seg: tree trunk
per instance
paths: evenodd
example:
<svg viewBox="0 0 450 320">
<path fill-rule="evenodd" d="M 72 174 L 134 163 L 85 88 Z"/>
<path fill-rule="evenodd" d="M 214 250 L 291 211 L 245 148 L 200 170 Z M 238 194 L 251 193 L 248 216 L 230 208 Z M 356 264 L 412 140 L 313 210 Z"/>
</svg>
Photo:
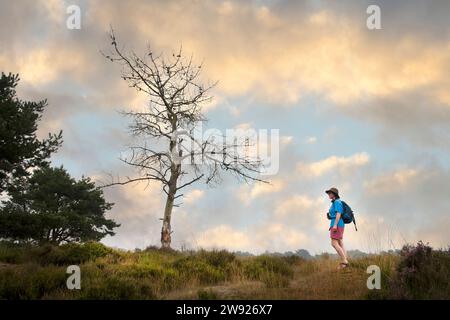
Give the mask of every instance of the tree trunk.
<svg viewBox="0 0 450 320">
<path fill-rule="evenodd" d="M 162 248 L 170 248 L 171 242 L 171 215 L 173 207 L 174 199 L 174 194 L 171 194 L 169 190 L 169 192 L 166 202 L 162 227 L 161 234 L 161 244 Z"/>
<path fill-rule="evenodd" d="M 170 170 L 170 177 L 168 183 L 168 191 L 164 213 L 163 222 L 161 233 L 161 244 L 162 248 L 170 248 L 171 244 L 171 216 L 175 198 L 175 195 L 177 191 L 177 181 L 180 174 L 181 164 L 172 162 Z M 169 149 L 172 154 L 176 149 L 176 138 L 170 141 L 169 145 Z M 177 121 L 176 117 L 171 119 L 172 132 L 176 132 L 177 126 Z M 181 156 L 181 152 L 179 155 Z"/>
<path fill-rule="evenodd" d="M 171 244 L 171 216 L 176 192 L 176 188 L 178 177 L 179 166 L 173 166 L 176 168 L 173 170 L 171 170 L 171 176 L 169 180 L 168 191 L 164 213 L 162 228 L 161 233 L 161 244 L 162 248 L 170 248 Z"/>
</svg>

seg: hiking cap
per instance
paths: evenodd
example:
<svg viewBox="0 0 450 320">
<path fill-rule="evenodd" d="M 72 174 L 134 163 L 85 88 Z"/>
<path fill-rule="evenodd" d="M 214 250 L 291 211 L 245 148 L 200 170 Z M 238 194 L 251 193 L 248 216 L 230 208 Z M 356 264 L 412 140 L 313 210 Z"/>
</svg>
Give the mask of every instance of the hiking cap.
<svg viewBox="0 0 450 320">
<path fill-rule="evenodd" d="M 339 192 L 337 188 L 333 187 L 331 188 L 330 189 L 325 191 L 325 193 L 332 193 L 336 196 L 339 197 Z"/>
</svg>

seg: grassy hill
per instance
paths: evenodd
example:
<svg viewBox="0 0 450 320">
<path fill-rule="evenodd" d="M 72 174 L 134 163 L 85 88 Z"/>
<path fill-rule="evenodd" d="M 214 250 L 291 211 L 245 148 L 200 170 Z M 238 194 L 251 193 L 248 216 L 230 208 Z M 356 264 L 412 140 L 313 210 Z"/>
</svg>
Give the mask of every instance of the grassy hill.
<svg viewBox="0 0 450 320">
<path fill-rule="evenodd" d="M 434 250 L 420 243 L 416 246 L 405 247 L 399 254 L 395 253 L 365 256 L 351 260 L 351 266 L 345 270 L 337 270 L 338 261 L 327 255 L 309 259 L 293 255 L 266 255 L 252 256 L 238 255 L 225 251 L 190 251 L 184 252 L 151 248 L 134 252 L 111 249 L 99 243 L 91 242 L 83 244 L 70 244 L 57 247 L 49 245 L 37 247 L 15 245 L 7 243 L 0 243 L 0 299 L 394 299 L 409 298 L 418 299 L 427 298 L 450 299 L 450 251 Z M 75 264 L 81 268 L 81 290 L 68 290 L 66 286 L 66 267 Z M 366 285 L 368 275 L 366 271 L 369 265 L 378 265 L 382 272 L 382 290 L 369 290 Z"/>
</svg>

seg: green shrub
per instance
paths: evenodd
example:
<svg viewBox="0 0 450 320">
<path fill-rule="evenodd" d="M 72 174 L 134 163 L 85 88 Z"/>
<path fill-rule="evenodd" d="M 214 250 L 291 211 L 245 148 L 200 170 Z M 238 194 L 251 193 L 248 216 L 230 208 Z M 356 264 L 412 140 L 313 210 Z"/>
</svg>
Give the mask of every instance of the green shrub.
<svg viewBox="0 0 450 320">
<path fill-rule="evenodd" d="M 224 269 L 226 268 L 236 260 L 236 256 L 232 253 L 229 252 L 225 250 L 221 250 L 219 251 L 215 250 L 211 251 L 201 250 L 194 255 L 199 259 L 203 260 L 207 263 L 217 268 L 221 268 Z"/>
<path fill-rule="evenodd" d="M 262 255 L 254 258 L 250 259 L 246 267 L 246 271 L 249 277 L 258 278 L 258 274 L 268 272 L 288 276 L 292 276 L 293 272 L 290 266 L 283 257 L 277 257 L 269 255 Z"/>
<path fill-rule="evenodd" d="M 2 262 L 15 264 L 27 262 L 36 262 L 42 265 L 54 264 L 55 265 L 64 265 L 79 264 L 90 260 L 94 260 L 100 257 L 104 257 L 109 254 L 116 253 L 112 249 L 107 247 L 100 243 L 96 242 L 87 242 L 83 244 L 70 243 L 59 246 L 49 244 L 38 246 L 24 245 L 2 242 L 0 245 L 0 261 Z"/>
<path fill-rule="evenodd" d="M 151 250 L 147 249 L 139 253 L 133 253 L 129 258 L 140 264 L 144 264 L 158 266 L 169 264 L 174 261 L 178 258 L 185 256 L 173 250 L 171 251 L 157 249 Z"/>
<path fill-rule="evenodd" d="M 211 251 L 202 250 L 195 252 L 191 252 L 188 254 L 181 254 L 172 261 L 170 265 L 173 269 L 178 271 L 181 277 L 188 281 L 192 280 L 197 281 L 202 284 L 214 284 L 225 281 L 230 280 L 239 273 L 241 266 L 241 262 L 237 260 L 235 255 L 225 250 L 215 250 Z"/>
<path fill-rule="evenodd" d="M 113 252 L 113 250 L 97 242 L 89 242 L 82 244 L 71 243 L 58 246 L 50 245 L 50 244 L 35 248 L 31 250 L 32 259 L 44 265 L 48 264 L 61 265 L 61 266 L 66 265 L 79 264 L 105 256 Z"/>
<path fill-rule="evenodd" d="M 170 257 L 179 256 L 180 254 L 180 252 L 174 249 L 170 248 L 164 248 L 152 245 L 147 247 L 143 250 L 142 250 L 139 252 L 155 255 L 155 254 L 161 256 Z"/>
<path fill-rule="evenodd" d="M 252 280 L 257 280 L 261 281 L 265 283 L 267 287 L 279 287 L 286 286 L 291 278 L 293 277 L 293 271 L 291 265 L 282 257 L 277 257 L 269 255 L 262 255 L 247 260 L 244 268 L 244 272 L 246 277 Z"/>
<path fill-rule="evenodd" d="M 119 276 L 137 278 L 144 278 L 161 279 L 164 273 L 164 269 L 160 266 L 161 267 L 155 267 L 147 265 L 133 264 L 131 265 L 121 265 L 117 266 L 113 269 L 115 274 Z"/>
<path fill-rule="evenodd" d="M 180 275 L 188 281 L 191 280 L 197 281 L 202 284 L 214 284 L 225 280 L 226 276 L 224 270 L 218 268 L 195 256 L 186 256 L 188 257 L 181 258 L 177 260 L 173 263 L 172 267 L 180 273 Z"/>
<path fill-rule="evenodd" d="M 22 299 L 40 299 L 48 293 L 56 290 L 65 289 L 67 290 L 66 283 L 66 274 L 64 268 L 52 267 L 43 267 L 34 264 L 30 264 L 23 267 L 17 267 L 5 270 L 0 273 L 0 299 L 7 299 L 11 300 Z"/>
<path fill-rule="evenodd" d="M 90 259 L 95 259 L 99 257 L 103 257 L 109 254 L 113 253 L 114 250 L 110 248 L 99 242 L 91 241 L 88 242 L 84 243 L 83 242 L 82 246 L 85 251 L 88 252 Z"/>
<path fill-rule="evenodd" d="M 83 299 L 110 300 L 120 300 L 153 299 L 157 298 L 151 286 L 141 281 L 131 278 L 115 276 L 104 276 L 104 277 L 96 280 L 97 281 L 86 284 L 82 289 L 80 293 L 80 298 Z"/>
<path fill-rule="evenodd" d="M 3 242 L 1 243 L 0 244 L 0 262 L 15 264 L 22 263 L 24 259 L 24 250 L 22 247 L 16 246 Z"/>
</svg>

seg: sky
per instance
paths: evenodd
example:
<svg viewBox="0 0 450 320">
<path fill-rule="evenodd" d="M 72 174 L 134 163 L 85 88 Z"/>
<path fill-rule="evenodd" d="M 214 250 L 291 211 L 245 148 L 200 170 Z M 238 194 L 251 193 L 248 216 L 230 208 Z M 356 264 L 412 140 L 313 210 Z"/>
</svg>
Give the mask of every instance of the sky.
<svg viewBox="0 0 450 320">
<path fill-rule="evenodd" d="M 0 71 L 18 73 L 21 79 L 18 89 L 20 99 L 49 101 L 39 128 L 40 137 L 63 129 L 64 144 L 51 160 L 55 166 L 63 165 L 74 177 L 89 176 L 101 183 L 109 173 L 122 176 L 136 174 L 118 159 L 132 141 L 127 128 L 129 122 L 118 111 L 145 107 L 146 97 L 137 93 L 122 80 L 120 67 L 105 59 L 99 51 L 109 49 L 108 31 L 112 25 L 123 49 L 143 53 L 149 45 L 153 51 L 170 55 L 182 46 L 184 52 L 203 65 L 202 82 L 219 81 L 212 93 L 214 100 L 203 107 L 210 128 L 280 129 L 279 171 L 267 177 L 271 184 L 243 183 L 230 176 L 224 176 L 222 184 L 212 187 L 198 184 L 185 191 L 180 206 L 174 209 L 172 243 L 175 248 L 221 248 L 251 252 L 308 250 L 312 253 L 331 252 L 326 215 L 330 202 L 323 191 L 334 185 L 356 213 L 358 232 L 350 224 L 345 231 L 346 248 L 372 252 L 393 249 L 422 240 L 436 247 L 447 247 L 450 242 L 450 82 L 450 1 L 281 1 L 174 1 L 0 0 Z M 115 236 L 103 239 L 104 244 L 127 249 L 158 245 L 165 197 L 157 183 L 110 187 L 105 190 L 105 199 L 116 204 L 106 216 L 122 224 Z M 367 7 L 373 3 L 380 7 L 381 29 L 370 30 L 367 26 Z M 80 6 L 81 29 L 68 29 L 67 24 L 69 5 Z"/>
</svg>

